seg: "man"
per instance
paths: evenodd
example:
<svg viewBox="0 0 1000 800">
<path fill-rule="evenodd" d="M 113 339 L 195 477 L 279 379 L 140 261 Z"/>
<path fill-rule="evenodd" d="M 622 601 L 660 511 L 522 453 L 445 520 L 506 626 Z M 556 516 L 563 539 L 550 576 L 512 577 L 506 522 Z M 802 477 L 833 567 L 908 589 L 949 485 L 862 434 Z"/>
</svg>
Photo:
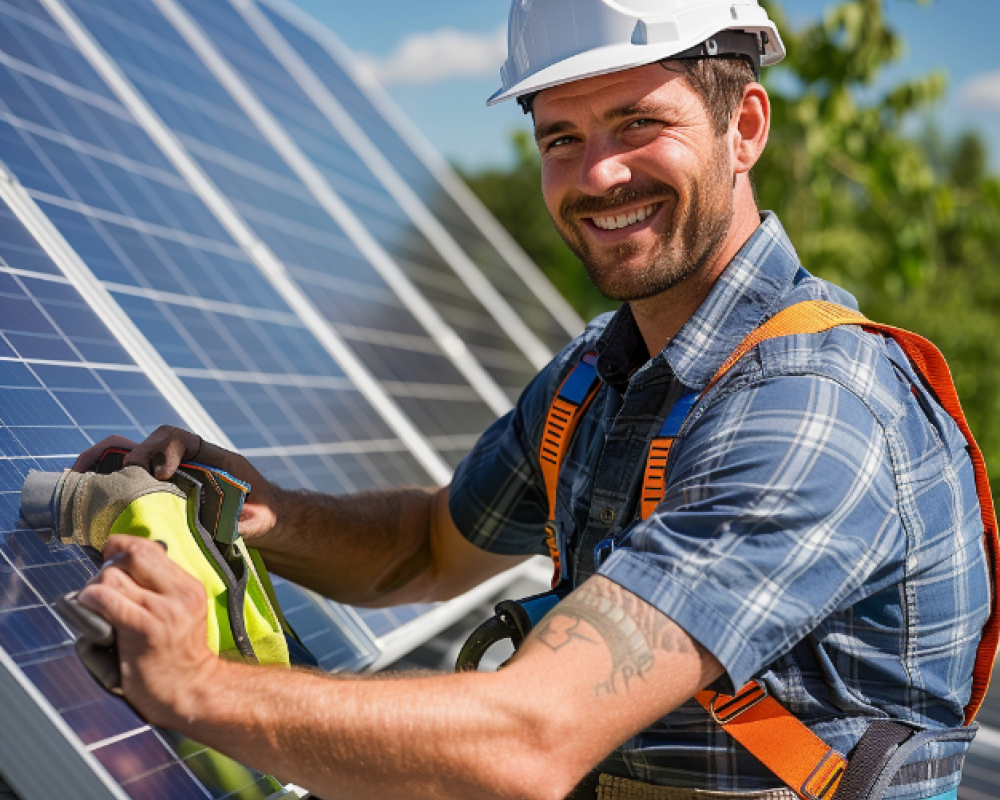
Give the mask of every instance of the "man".
<svg viewBox="0 0 1000 800">
<path fill-rule="evenodd" d="M 490 427 L 447 487 L 334 497 L 278 489 L 241 458 L 176 429 L 160 429 L 129 457 L 163 479 L 186 457 L 207 461 L 250 481 L 253 489 L 240 529 L 275 572 L 341 602 L 374 606 L 448 599 L 545 548 L 546 488 L 538 459 L 547 411 L 560 385 L 585 354 L 596 350 L 601 389 L 583 416 L 559 474 L 555 522 L 565 578 L 575 589 L 530 635 L 513 661 L 500 672 L 355 680 L 222 662 L 205 647 L 204 590 L 148 541 L 113 536 L 105 553 L 109 563 L 79 601 L 109 619 L 118 631 L 125 697 L 153 724 L 173 728 L 247 763 L 330 798 L 562 798 L 579 785 L 574 797 L 681 797 L 686 789 L 714 790 L 723 799 L 769 789 L 768 797 L 795 797 L 753 756 L 736 744 L 691 697 L 706 686 L 731 694 L 753 677 L 829 746 L 846 755 L 875 719 L 893 718 L 928 729 L 960 726 L 989 595 L 980 512 L 966 442 L 893 341 L 852 327 L 768 341 L 741 360 L 695 406 L 674 446 L 666 494 L 648 518 L 639 520 L 638 499 L 648 445 L 680 396 L 702 391 L 743 338 L 776 312 L 804 299 L 854 304 L 846 293 L 806 273 L 775 216 L 758 213 L 750 176 L 769 136 L 770 103 L 754 72 L 782 56 L 779 34 L 758 5 L 697 0 L 641 18 L 654 4 L 637 0 L 514 0 L 502 99 L 517 97 L 532 114 L 542 159 L 543 193 L 553 221 L 603 294 L 625 302 L 616 314 L 598 318 L 530 384 L 513 412 Z M 890 796 L 908 799 L 945 795 L 957 786 L 964 741 L 924 747 L 899 774 Z M 597 765 L 610 779 L 595 796 Z M 84 466 L 115 439 L 80 456 Z"/>
</svg>

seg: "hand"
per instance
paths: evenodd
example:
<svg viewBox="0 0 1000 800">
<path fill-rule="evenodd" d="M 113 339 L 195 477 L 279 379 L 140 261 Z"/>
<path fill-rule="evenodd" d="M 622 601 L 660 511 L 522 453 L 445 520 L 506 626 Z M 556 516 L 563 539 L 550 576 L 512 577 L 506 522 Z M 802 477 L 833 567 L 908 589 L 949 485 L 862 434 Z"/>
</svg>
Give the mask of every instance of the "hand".
<svg viewBox="0 0 1000 800">
<path fill-rule="evenodd" d="M 240 517 L 239 531 L 248 541 L 258 539 L 273 530 L 277 520 L 276 510 L 282 491 L 265 479 L 246 458 L 204 440 L 194 433 L 172 426 L 160 426 L 139 445 L 123 436 L 111 436 L 84 451 L 77 459 L 72 468 L 75 472 L 86 472 L 109 447 L 130 450 L 124 461 L 124 466 L 139 465 L 160 481 L 168 480 L 183 461 L 195 461 L 224 470 L 235 477 L 250 484 L 251 490 Z"/>
<path fill-rule="evenodd" d="M 207 646 L 207 595 L 202 584 L 173 562 L 158 543 L 133 536 L 115 535 L 110 538 L 105 549 L 105 566 L 78 595 L 79 603 L 106 619 L 116 630 L 123 694 L 132 705 L 150 724 L 172 727 L 198 713 L 198 692 L 203 687 L 214 685 L 221 661 Z"/>
<path fill-rule="evenodd" d="M 88 471 L 94 467 L 104 452 L 109 449 L 133 450 L 137 444 L 124 436 L 113 435 L 104 439 L 81 453 L 77 458 L 71 468 L 74 472 L 83 473 Z"/>
</svg>

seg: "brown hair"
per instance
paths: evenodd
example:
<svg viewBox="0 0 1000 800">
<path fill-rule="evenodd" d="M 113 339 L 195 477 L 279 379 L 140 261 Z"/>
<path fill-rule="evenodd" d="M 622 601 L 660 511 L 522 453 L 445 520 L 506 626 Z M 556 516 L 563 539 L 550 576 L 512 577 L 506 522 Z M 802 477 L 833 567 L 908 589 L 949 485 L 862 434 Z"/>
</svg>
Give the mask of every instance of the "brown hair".
<svg viewBox="0 0 1000 800">
<path fill-rule="evenodd" d="M 754 68 L 747 59 L 740 57 L 723 57 L 666 60 L 659 62 L 667 71 L 678 71 L 675 65 L 680 64 L 686 80 L 700 98 L 712 121 L 715 133 L 720 137 L 727 131 L 733 115 L 741 102 L 745 86 L 756 80 Z M 533 114 L 533 103 L 538 91 L 516 98 L 525 114 Z"/>
<path fill-rule="evenodd" d="M 669 71 L 676 71 L 676 65 L 680 64 L 685 79 L 701 100 L 712 122 L 715 133 L 721 137 L 728 129 L 733 116 L 741 102 L 745 87 L 756 80 L 753 69 L 748 60 L 740 57 L 713 57 L 659 62 Z"/>
</svg>

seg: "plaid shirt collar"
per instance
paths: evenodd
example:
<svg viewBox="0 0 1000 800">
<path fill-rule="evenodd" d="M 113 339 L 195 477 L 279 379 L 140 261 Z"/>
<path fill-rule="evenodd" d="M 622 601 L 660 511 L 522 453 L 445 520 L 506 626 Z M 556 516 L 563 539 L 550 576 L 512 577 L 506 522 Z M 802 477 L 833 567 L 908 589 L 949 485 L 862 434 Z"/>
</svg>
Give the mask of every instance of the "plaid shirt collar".
<svg viewBox="0 0 1000 800">
<path fill-rule="evenodd" d="M 715 373 L 744 338 L 777 310 L 782 299 L 792 287 L 800 265 L 793 246 L 776 215 L 765 211 L 761 216 L 761 224 L 724 271 L 703 303 L 657 358 L 651 360 L 628 303 L 624 303 L 608 324 L 596 345 L 599 356 L 597 367 L 602 379 L 622 393 L 636 372 L 650 368 L 662 358 L 684 385 L 693 390 L 703 390 Z"/>
</svg>

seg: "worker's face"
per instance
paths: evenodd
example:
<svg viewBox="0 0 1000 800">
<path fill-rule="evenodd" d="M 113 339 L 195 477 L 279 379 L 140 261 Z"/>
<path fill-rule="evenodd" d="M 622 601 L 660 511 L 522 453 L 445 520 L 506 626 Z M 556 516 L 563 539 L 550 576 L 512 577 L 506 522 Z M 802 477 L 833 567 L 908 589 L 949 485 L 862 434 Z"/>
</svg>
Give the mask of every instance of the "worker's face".
<svg viewBox="0 0 1000 800">
<path fill-rule="evenodd" d="M 581 261 L 599 292 L 614 300 L 638 300 L 656 295 L 680 283 L 707 262 L 723 241 L 733 218 L 734 174 L 728 136 L 717 136 L 703 103 L 678 72 L 669 72 L 657 63 L 648 66 L 571 83 L 542 91 L 534 100 L 535 132 L 542 159 L 542 187 L 547 208 L 560 234 Z"/>
</svg>

